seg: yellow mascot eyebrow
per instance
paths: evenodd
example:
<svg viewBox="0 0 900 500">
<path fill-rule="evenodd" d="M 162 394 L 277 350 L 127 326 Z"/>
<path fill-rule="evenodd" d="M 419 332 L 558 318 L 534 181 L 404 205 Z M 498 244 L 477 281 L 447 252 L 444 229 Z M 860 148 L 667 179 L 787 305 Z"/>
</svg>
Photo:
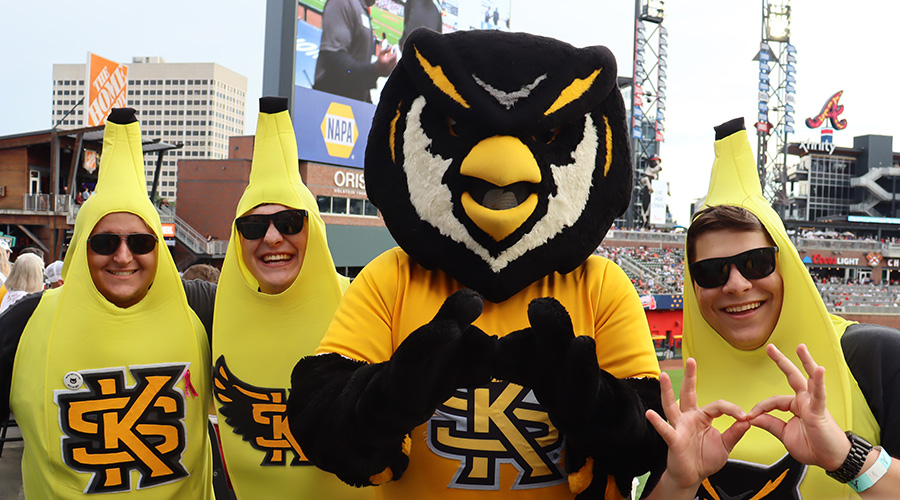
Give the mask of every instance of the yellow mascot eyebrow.
<svg viewBox="0 0 900 500">
<path fill-rule="evenodd" d="M 440 90 L 466 108 L 470 108 L 470 106 L 462 96 L 458 92 L 455 87 L 446 76 L 439 65 L 435 66 L 431 65 L 429 61 L 418 51 L 417 47 L 414 46 L 416 57 L 427 75 L 430 77 L 432 81 Z"/>
<path fill-rule="evenodd" d="M 597 76 L 601 73 L 602 68 L 595 70 L 595 71 L 583 79 L 576 79 L 567 87 L 562 91 L 557 99 L 544 113 L 546 117 L 572 102 L 576 100 L 589 90 Z"/>
<path fill-rule="evenodd" d="M 402 100 L 398 105 L 396 113 L 390 124 L 389 147 L 391 155 L 392 162 L 396 162 L 396 126 L 399 119 L 401 115 L 400 109 L 402 105 Z"/>
<path fill-rule="evenodd" d="M 604 177 L 606 176 L 611 166 L 612 158 L 613 142 L 612 131 L 609 122 L 609 118 L 605 115 L 603 115 L 605 130 L 606 142 L 605 140 L 606 150 L 606 156 L 604 168 Z"/>
</svg>

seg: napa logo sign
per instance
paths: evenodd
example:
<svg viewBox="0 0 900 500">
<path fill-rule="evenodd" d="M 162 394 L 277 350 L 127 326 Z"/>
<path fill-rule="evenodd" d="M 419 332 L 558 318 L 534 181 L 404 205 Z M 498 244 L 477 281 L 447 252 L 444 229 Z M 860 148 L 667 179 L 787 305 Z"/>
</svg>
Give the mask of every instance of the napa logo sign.
<svg viewBox="0 0 900 500">
<path fill-rule="evenodd" d="M 297 143 L 299 157 L 301 161 L 313 162 L 360 169 L 364 168 L 364 155 L 375 109 L 373 104 L 355 100 L 295 85 L 293 122 Z"/>
<path fill-rule="evenodd" d="M 348 105 L 332 102 L 329 106 L 321 123 L 321 132 L 329 155 L 341 158 L 349 158 L 359 136 L 359 131 L 357 127 L 352 108 Z"/>
</svg>

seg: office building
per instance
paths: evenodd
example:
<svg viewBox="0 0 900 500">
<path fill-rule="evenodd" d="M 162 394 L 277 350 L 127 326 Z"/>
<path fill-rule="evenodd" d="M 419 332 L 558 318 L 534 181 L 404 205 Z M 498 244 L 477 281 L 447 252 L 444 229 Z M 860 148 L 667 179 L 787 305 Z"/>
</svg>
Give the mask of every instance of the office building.
<svg viewBox="0 0 900 500">
<path fill-rule="evenodd" d="M 247 78 L 216 63 L 169 63 L 160 57 L 134 57 L 128 67 L 127 105 L 136 109 L 144 137 L 183 146 L 168 152 L 162 163 L 157 195 L 172 202 L 177 200 L 177 161 L 181 159 L 224 159 L 228 157 L 228 137 L 245 134 L 245 123 Z M 79 103 L 85 95 L 86 64 L 54 64 L 53 69 L 53 99 L 51 127 L 59 122 L 59 129 L 64 130 L 85 126 L 84 102 Z M 145 166 L 149 193 L 154 179 L 155 158 L 147 156 Z"/>
</svg>

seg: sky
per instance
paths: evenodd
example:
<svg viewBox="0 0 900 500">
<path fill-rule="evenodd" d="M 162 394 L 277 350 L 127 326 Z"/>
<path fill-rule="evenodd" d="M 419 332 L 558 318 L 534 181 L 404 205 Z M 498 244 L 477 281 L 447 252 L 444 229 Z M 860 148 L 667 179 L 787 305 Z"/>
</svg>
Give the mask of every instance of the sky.
<svg viewBox="0 0 900 500">
<path fill-rule="evenodd" d="M 119 62 L 130 63 L 133 56 L 161 56 L 169 62 L 214 62 L 248 77 L 246 135 L 255 132 L 257 97 L 261 96 L 266 2 L 262 0 L 156 0 L 147 3 L 130 0 L 38 1 L 9 1 L 0 4 L 0 18 L 6 20 L 0 34 L 0 53 L 6 69 L 0 79 L 0 136 L 50 128 L 52 64 L 85 62 L 88 51 Z M 687 224 L 690 202 L 705 195 L 713 156 L 714 126 L 737 117 L 745 117 L 755 151 L 754 125 L 757 113 L 758 64 L 752 60 L 760 45 L 762 0 L 667 0 L 663 24 L 668 31 L 668 92 L 665 141 L 660 150 L 663 168 L 661 179 L 670 183 L 670 208 L 678 223 Z M 847 129 L 835 132 L 834 141 L 838 146 L 851 146 L 854 136 L 873 134 L 900 137 L 900 108 L 894 86 L 900 79 L 900 66 L 895 61 L 897 21 L 900 17 L 900 2 L 889 0 L 792 0 L 791 43 L 797 47 L 796 132 L 788 140 L 818 139 L 818 132 L 805 128 L 804 119 L 818 113 L 829 96 L 841 90 Z M 558 38 L 577 46 L 606 45 L 617 56 L 620 76 L 632 76 L 634 3 L 627 0 L 511 0 L 511 29 Z"/>
</svg>

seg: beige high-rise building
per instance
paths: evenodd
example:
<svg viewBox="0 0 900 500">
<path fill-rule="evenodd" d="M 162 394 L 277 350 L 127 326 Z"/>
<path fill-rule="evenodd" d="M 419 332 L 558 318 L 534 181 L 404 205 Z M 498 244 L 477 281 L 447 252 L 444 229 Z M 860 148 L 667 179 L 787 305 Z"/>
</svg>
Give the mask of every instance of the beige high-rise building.
<svg viewBox="0 0 900 500">
<path fill-rule="evenodd" d="M 182 148 L 167 152 L 163 161 L 157 194 L 163 198 L 173 201 L 177 200 L 177 161 L 182 158 L 197 159 L 228 159 L 228 137 L 245 134 L 245 123 L 247 78 L 216 63 L 167 63 L 162 57 L 133 57 L 128 67 L 127 105 L 136 109 L 144 137 L 172 144 L 183 144 Z M 85 126 L 85 103 L 77 104 L 85 95 L 86 64 L 53 64 L 53 101 L 51 126 L 59 124 L 58 129 L 67 129 Z M 156 159 L 148 155 L 145 159 L 148 193 L 152 187 Z"/>
</svg>

